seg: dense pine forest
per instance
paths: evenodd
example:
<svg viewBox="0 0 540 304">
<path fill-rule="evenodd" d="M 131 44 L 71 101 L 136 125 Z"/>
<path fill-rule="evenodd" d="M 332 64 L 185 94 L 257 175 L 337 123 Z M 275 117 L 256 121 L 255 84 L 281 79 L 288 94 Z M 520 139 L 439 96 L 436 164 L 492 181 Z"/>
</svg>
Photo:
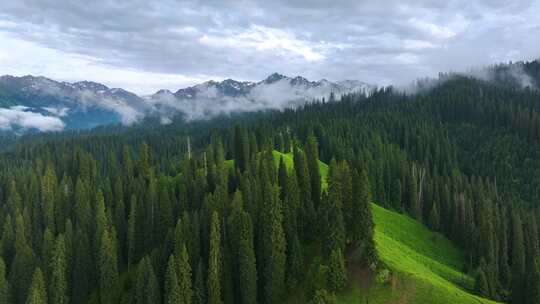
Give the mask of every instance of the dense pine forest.
<svg viewBox="0 0 540 304">
<path fill-rule="evenodd" d="M 308 302 L 313 303 L 334 303 L 337 295 L 348 287 L 348 268 L 352 262 L 375 274 L 386 266 L 379 259 L 374 241 L 371 203 L 408 215 L 449 238 L 466 254 L 464 272 L 475 278 L 472 292 L 482 297 L 510 303 L 540 303 L 540 237 L 537 223 L 540 217 L 540 92 L 530 87 L 522 88 L 504 76 L 509 65 L 493 66 L 496 77 L 490 82 L 459 75 L 440 75 L 443 80 L 428 89 L 406 94 L 394 88 L 383 88 L 368 96 L 357 94 L 335 97 L 280 112 L 265 112 L 194 122 L 175 122 L 165 127 L 149 122 L 131 128 L 109 127 L 92 131 L 0 139 L 5 151 L 0 154 L 0 303 L 28 304 L 47 303 L 191 303 L 195 304 Z M 540 62 L 519 63 L 520 67 L 530 75 L 536 87 L 540 86 Z"/>
</svg>

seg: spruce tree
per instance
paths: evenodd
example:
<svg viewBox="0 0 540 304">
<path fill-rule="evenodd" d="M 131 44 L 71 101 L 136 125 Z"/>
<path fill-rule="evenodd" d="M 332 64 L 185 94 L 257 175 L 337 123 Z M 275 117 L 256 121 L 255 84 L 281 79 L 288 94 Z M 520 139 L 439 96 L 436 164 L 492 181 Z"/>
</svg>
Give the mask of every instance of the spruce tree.
<svg viewBox="0 0 540 304">
<path fill-rule="evenodd" d="M 314 204 L 314 208 L 318 208 L 321 198 L 321 178 L 319 166 L 319 160 L 318 145 L 317 140 L 314 135 L 310 135 L 307 139 L 307 145 L 306 149 L 307 163 L 309 172 L 309 176 L 311 192 L 311 198 Z"/>
<path fill-rule="evenodd" d="M 509 263 L 509 236 L 507 212 L 502 206 L 500 211 L 501 217 L 500 221 L 501 221 L 498 234 L 500 238 L 499 253 L 499 281 L 501 285 L 502 289 L 507 290 L 510 282 L 510 278 L 511 274 Z"/>
<path fill-rule="evenodd" d="M 68 296 L 67 263 L 66 252 L 66 248 L 64 238 L 62 234 L 57 237 L 52 260 L 52 269 L 51 284 L 51 288 L 49 289 L 51 294 L 50 298 L 52 303 L 65 304 L 69 303 Z"/>
<path fill-rule="evenodd" d="M 45 227 L 49 228 L 52 232 L 56 232 L 55 220 L 54 215 L 55 211 L 57 179 L 53 166 L 50 163 L 47 167 L 41 183 L 41 198 L 42 208 L 44 223 Z"/>
<path fill-rule="evenodd" d="M 533 304 L 540 303 L 540 270 L 537 262 L 535 261 L 531 267 L 527 269 L 527 276 L 526 280 L 527 284 L 526 289 L 526 294 L 525 296 L 527 304 Z"/>
<path fill-rule="evenodd" d="M 490 293 L 489 287 L 488 285 L 487 278 L 483 269 L 482 268 L 478 268 L 475 275 L 475 281 L 474 290 L 476 294 L 482 297 L 489 297 Z"/>
<path fill-rule="evenodd" d="M 101 304 L 116 303 L 117 290 L 119 281 L 116 246 L 115 241 L 107 229 L 102 232 L 101 240 L 100 241 L 101 247 L 99 251 L 99 292 Z"/>
<path fill-rule="evenodd" d="M 265 186 L 264 195 L 263 211 L 261 225 L 262 254 L 261 259 L 262 266 L 263 292 L 264 302 L 268 304 L 280 303 L 285 291 L 285 267 L 286 260 L 285 249 L 286 251 L 285 237 L 282 225 L 283 218 L 279 198 L 279 192 L 276 186 L 272 186 L 268 181 Z"/>
<path fill-rule="evenodd" d="M 26 299 L 26 304 L 48 304 L 47 298 L 47 294 L 44 281 L 43 274 L 39 266 L 35 271 L 32 278 L 32 282 L 28 292 L 28 295 Z"/>
<path fill-rule="evenodd" d="M 118 236 L 119 253 L 118 253 L 120 265 L 125 265 L 127 257 L 127 252 L 126 248 L 127 240 L 127 231 L 126 210 L 123 187 L 122 179 L 118 177 L 115 182 L 114 189 L 115 194 L 114 217 L 114 223 Z M 123 268 L 120 269 L 123 270 Z"/>
<path fill-rule="evenodd" d="M 363 170 L 359 173 L 356 172 L 353 176 L 353 196 L 355 200 L 353 207 L 353 221 L 352 230 L 350 234 L 354 244 L 363 248 L 363 252 L 364 260 L 369 263 L 373 263 L 377 261 L 377 256 L 375 246 L 373 239 L 373 220 L 371 210 L 371 202 L 372 198 L 371 193 L 371 189 L 368 177 L 366 171 Z"/>
<path fill-rule="evenodd" d="M 513 233 L 512 244 L 512 276 L 511 289 L 510 302 L 513 304 L 520 304 L 525 303 L 524 277 L 525 271 L 525 256 L 524 239 L 522 222 L 520 217 L 518 213 L 515 213 L 513 217 L 513 224 L 512 229 Z"/>
<path fill-rule="evenodd" d="M 347 277 L 345 265 L 343 255 L 340 248 L 336 248 L 331 252 L 328 264 L 328 269 L 327 278 L 328 282 L 327 284 L 329 291 L 336 293 L 342 290 L 345 286 L 347 281 Z"/>
<path fill-rule="evenodd" d="M 197 266 L 197 270 L 195 274 L 194 292 L 193 303 L 194 304 L 202 304 L 206 303 L 206 287 L 203 269 L 202 261 L 200 259 L 199 262 Z"/>
<path fill-rule="evenodd" d="M 101 190 L 98 190 L 96 194 L 95 203 L 94 218 L 92 233 L 92 237 L 94 252 L 95 269 L 95 273 L 97 273 L 101 270 L 99 268 L 100 250 L 102 247 L 101 241 L 103 236 L 103 234 L 107 227 L 107 218 L 103 193 Z"/>
<path fill-rule="evenodd" d="M 221 268 L 222 264 L 220 248 L 221 248 L 221 240 L 220 225 L 218 213 L 214 211 L 211 218 L 210 229 L 208 270 L 207 281 L 207 298 L 208 304 L 222 304 L 221 295 Z"/>
<path fill-rule="evenodd" d="M 299 221 L 300 229 L 303 233 L 302 238 L 308 240 L 314 240 L 316 236 L 315 225 L 315 221 L 317 216 L 315 207 L 311 198 L 311 180 L 307 162 L 305 155 L 297 146 L 294 151 L 294 166 L 300 194 L 301 204 L 301 211 Z"/>
<path fill-rule="evenodd" d="M 242 172 L 245 170 L 249 162 L 249 145 L 248 140 L 247 133 L 245 129 L 239 125 L 236 125 L 234 129 L 234 148 L 235 164 L 238 169 Z"/>
<path fill-rule="evenodd" d="M 67 295 L 70 300 L 70 294 L 73 289 L 73 284 L 72 279 L 74 266 L 74 262 L 75 248 L 74 246 L 75 234 L 71 220 L 67 219 L 65 223 L 64 234 L 65 251 L 66 263 L 66 269 L 67 291 Z"/>
<path fill-rule="evenodd" d="M 156 228 L 155 235 L 166 235 L 169 228 L 174 225 L 173 218 L 173 210 L 166 178 L 162 175 L 159 179 L 158 188 L 158 196 L 156 206 L 156 217 L 157 215 L 156 224 Z"/>
<path fill-rule="evenodd" d="M 341 207 L 343 215 L 345 226 L 345 236 L 348 243 L 350 240 L 350 236 L 347 232 L 351 230 L 350 228 L 352 225 L 352 218 L 353 200 L 354 202 L 353 193 L 353 189 L 351 169 L 346 161 L 343 161 L 338 164 L 339 169 L 339 175 L 341 191 Z"/>
<path fill-rule="evenodd" d="M 346 241 L 345 226 L 342 209 L 342 200 L 343 196 L 340 172 L 337 162 L 333 159 L 330 163 L 328 174 L 328 195 L 322 200 L 319 212 L 320 224 L 320 229 L 323 247 L 323 252 L 326 257 L 329 257 L 332 250 L 338 248 L 344 250 Z"/>
<path fill-rule="evenodd" d="M 257 303 L 257 273 L 254 249 L 252 226 L 249 214 L 244 211 L 239 211 L 236 220 L 236 231 L 238 239 L 237 246 L 237 261 L 238 279 L 237 283 L 240 290 L 240 303 L 245 304 L 252 304 Z"/>
<path fill-rule="evenodd" d="M 531 304 L 540 303 L 540 277 L 539 258 L 540 260 L 539 236 L 535 216 L 533 215 L 528 217 L 526 228 L 527 233 L 526 240 L 527 238 L 526 247 L 526 266 L 525 287 L 526 293 L 525 298 L 527 304 Z"/>
<path fill-rule="evenodd" d="M 160 290 L 156 275 L 150 259 L 146 256 L 141 259 L 138 265 L 137 270 L 137 275 L 135 285 L 135 304 L 144 304 L 161 303 L 161 297 Z"/>
<path fill-rule="evenodd" d="M 22 217 L 18 215 L 16 220 L 15 239 L 15 255 L 9 271 L 9 281 L 13 289 L 13 294 L 15 303 L 24 303 L 30 285 L 33 279 L 32 274 L 37 264 L 36 259 L 32 250 L 27 243 L 22 221 Z"/>
<path fill-rule="evenodd" d="M 53 256 L 55 245 L 55 241 L 54 236 L 50 229 L 46 227 L 43 237 L 41 257 L 42 257 L 42 265 L 41 267 L 47 274 L 52 273 L 52 266 Z M 49 296 L 51 295 L 49 289 Z M 49 287 L 51 286 L 46 286 Z"/>
<path fill-rule="evenodd" d="M 392 189 L 390 194 L 390 198 L 393 208 L 398 211 L 402 211 L 403 210 L 402 197 L 402 184 L 400 179 L 396 178 L 393 183 L 392 185 Z"/>
<path fill-rule="evenodd" d="M 136 261 L 139 255 L 138 237 L 137 230 L 137 200 L 135 195 L 132 195 L 131 200 L 129 215 L 127 233 L 127 247 L 128 267 L 129 270 L 130 265 L 135 264 Z"/>
<path fill-rule="evenodd" d="M 285 198 L 285 196 L 287 189 L 288 174 L 286 166 L 283 158 L 281 155 L 278 168 L 278 182 L 280 189 L 280 199 L 283 201 Z"/>
<path fill-rule="evenodd" d="M 179 258 L 177 260 L 177 274 L 179 291 L 181 296 L 179 303 L 184 304 L 191 304 L 192 302 L 193 294 L 191 278 L 192 278 L 191 265 L 190 265 L 188 253 L 185 244 L 181 250 Z"/>
<path fill-rule="evenodd" d="M 296 175 L 293 173 L 287 177 L 286 192 L 283 204 L 284 219 L 283 223 L 286 239 L 286 256 L 287 260 L 286 265 L 286 283 L 289 288 L 294 288 L 301 278 L 301 275 L 303 271 L 303 255 L 300 237 L 302 234 L 298 223 L 299 213 L 300 199 L 297 182 Z"/>
<path fill-rule="evenodd" d="M 438 208 L 438 203 L 436 202 L 434 202 L 431 210 L 429 215 L 428 222 L 429 228 L 430 228 L 435 231 L 437 231 L 439 230 L 440 222 L 440 216 Z"/>
<path fill-rule="evenodd" d="M 73 269 L 71 281 L 73 286 L 70 298 L 73 303 L 80 303 L 86 300 L 90 289 L 90 274 L 93 270 L 91 262 L 91 252 L 88 235 L 79 228 L 76 232 L 73 262 Z"/>
<path fill-rule="evenodd" d="M 6 214 L 8 215 L 4 218 L 4 222 L 2 232 L 2 237 L 0 243 L 1 255 L 4 259 L 5 263 L 9 266 L 12 261 L 14 256 L 15 246 L 15 233 L 13 227 L 12 219 L 10 214 Z"/>
<path fill-rule="evenodd" d="M 90 202 L 88 185 L 85 180 L 78 179 L 76 184 L 75 191 L 75 207 L 74 205 L 75 224 L 83 229 L 84 231 L 89 232 L 91 231 L 91 219 Z"/>
<path fill-rule="evenodd" d="M 417 182 L 416 177 L 413 173 L 410 173 L 407 178 L 407 194 L 408 202 L 407 210 L 410 215 L 417 220 L 421 220 L 421 216 L 422 216 L 420 204 L 418 196 L 418 186 Z"/>
<path fill-rule="evenodd" d="M 15 214 L 19 212 L 22 212 L 23 207 L 22 204 L 22 199 L 17 188 L 17 186 L 14 180 L 12 180 L 9 185 L 9 187 L 7 193 L 7 206 L 9 211 L 13 214 Z"/>
<path fill-rule="evenodd" d="M 6 276 L 6 266 L 3 259 L 0 256 L 0 303 L 10 304 L 12 303 L 11 298 L 10 290 L 10 286 Z"/>
<path fill-rule="evenodd" d="M 155 303 L 160 303 L 161 301 L 161 292 L 158 280 L 155 271 L 150 259 L 148 257 L 147 259 L 147 275 L 146 298 L 146 304 Z"/>
<path fill-rule="evenodd" d="M 177 269 L 177 265 L 175 260 L 174 255 L 171 254 L 168 260 L 168 262 L 165 276 L 164 297 L 164 304 L 178 304 L 182 303 L 182 296 L 180 292 L 176 270 Z"/>
<path fill-rule="evenodd" d="M 315 292 L 313 296 L 313 297 L 309 303 L 312 304 L 334 304 L 337 302 L 334 295 L 328 292 L 328 291 L 324 289 L 320 289 L 316 291 Z"/>
</svg>

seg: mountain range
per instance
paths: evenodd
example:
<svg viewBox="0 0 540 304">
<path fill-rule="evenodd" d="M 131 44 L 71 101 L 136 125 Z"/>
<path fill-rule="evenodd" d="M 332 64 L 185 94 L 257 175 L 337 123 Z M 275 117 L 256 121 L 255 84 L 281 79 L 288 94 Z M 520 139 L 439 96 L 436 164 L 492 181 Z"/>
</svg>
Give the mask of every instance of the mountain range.
<svg viewBox="0 0 540 304">
<path fill-rule="evenodd" d="M 369 94 L 375 87 L 360 81 L 352 80 L 333 82 L 324 79 L 319 81 L 310 81 L 303 77 L 299 76 L 293 78 L 275 73 L 258 82 L 244 82 L 228 79 L 220 82 L 209 81 L 172 92 L 168 90 L 161 90 L 149 96 L 140 96 L 120 88 L 110 88 L 100 83 L 85 81 L 71 83 L 55 81 L 41 76 L 27 76 L 17 77 L 8 75 L 0 77 L 0 130 L 21 132 L 30 130 L 39 131 L 57 131 L 65 129 L 85 129 L 108 124 L 119 123 L 130 125 L 148 116 L 159 117 L 162 123 L 169 123 L 174 116 L 181 115 L 187 119 L 201 119 L 223 114 L 271 109 L 281 109 L 298 106 L 314 100 L 328 99 L 331 93 L 337 96 L 354 92 Z"/>
</svg>

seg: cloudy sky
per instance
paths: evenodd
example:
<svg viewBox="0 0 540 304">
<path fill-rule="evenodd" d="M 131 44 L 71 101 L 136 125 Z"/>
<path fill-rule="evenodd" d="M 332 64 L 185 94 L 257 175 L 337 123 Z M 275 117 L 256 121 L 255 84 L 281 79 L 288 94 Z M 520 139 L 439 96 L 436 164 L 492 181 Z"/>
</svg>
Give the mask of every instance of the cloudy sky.
<svg viewBox="0 0 540 304">
<path fill-rule="evenodd" d="M 120 1 L 94 0 L 90 1 L 18 0 L 0 2 L 0 74 L 25 75 L 41 75 L 63 81 L 94 80 L 113 87 L 121 87 L 140 94 L 152 93 L 161 88 L 176 89 L 211 79 L 261 80 L 273 71 L 289 75 L 301 75 L 314 80 L 325 78 L 332 80 L 356 79 L 375 84 L 405 84 L 419 77 L 436 75 L 440 71 L 463 70 L 491 63 L 540 58 L 540 0 L 485 0 L 405 1 L 401 0 L 371 1 L 356 0 L 310 1 L 303 0 L 243 1 L 152 1 L 142 0 Z"/>
</svg>

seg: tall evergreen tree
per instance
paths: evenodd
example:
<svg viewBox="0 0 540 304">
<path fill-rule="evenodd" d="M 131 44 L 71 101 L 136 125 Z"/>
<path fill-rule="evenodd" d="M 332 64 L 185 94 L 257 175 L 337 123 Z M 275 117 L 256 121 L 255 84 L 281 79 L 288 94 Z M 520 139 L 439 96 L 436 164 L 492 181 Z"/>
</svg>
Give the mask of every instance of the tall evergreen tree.
<svg viewBox="0 0 540 304">
<path fill-rule="evenodd" d="M 6 266 L 2 258 L 0 256 L 0 303 L 11 304 L 12 302 L 10 290 L 10 286 L 6 276 Z"/>
<path fill-rule="evenodd" d="M 100 269 L 99 261 L 100 257 L 100 250 L 102 247 L 101 241 L 103 236 L 104 231 L 107 229 L 107 216 L 105 207 L 105 203 L 103 193 L 101 189 L 97 191 L 95 199 L 95 207 L 93 220 L 92 239 L 94 251 L 95 273 L 99 273 Z"/>
<path fill-rule="evenodd" d="M 528 304 L 540 303 L 540 275 L 539 260 L 540 258 L 539 237 L 535 216 L 529 216 L 526 225 L 527 229 L 526 244 L 527 244 L 526 255 L 526 267 L 525 288 L 526 292 L 525 296 L 526 302 Z"/>
<path fill-rule="evenodd" d="M 34 272 L 31 285 L 29 289 L 25 304 L 46 304 L 48 303 L 47 299 L 47 295 L 46 291 L 45 284 L 42 272 L 40 268 L 37 268 Z"/>
<path fill-rule="evenodd" d="M 264 201 L 261 225 L 262 253 L 261 257 L 263 286 L 264 286 L 263 295 L 264 302 L 268 304 L 279 303 L 284 295 L 285 289 L 285 267 L 286 259 L 285 252 L 286 246 L 285 241 L 285 237 L 282 225 L 283 217 L 279 199 L 279 192 L 276 186 L 273 186 L 267 181 L 264 191 Z"/>
<path fill-rule="evenodd" d="M 286 192 L 283 204 L 283 209 L 284 219 L 283 223 L 286 239 L 286 256 L 287 260 L 286 265 L 286 285 L 290 288 L 294 288 L 301 278 L 303 270 L 303 254 L 300 239 L 301 234 L 299 224 L 300 202 L 300 198 L 296 176 L 294 172 L 287 177 Z"/>
<path fill-rule="evenodd" d="M 101 240 L 100 241 L 101 247 L 99 251 L 99 292 L 101 304 L 116 303 L 117 299 L 117 291 L 119 280 L 117 260 L 116 243 L 111 234 L 107 229 L 102 232 Z"/>
<path fill-rule="evenodd" d="M 352 173 L 347 161 L 342 161 L 338 164 L 339 170 L 339 180 L 341 191 L 341 197 L 342 195 L 341 204 L 341 208 L 342 210 L 346 233 L 346 237 L 347 241 L 350 241 L 350 237 L 347 233 L 352 225 L 352 218 L 351 218 L 353 206 L 354 197 L 353 196 L 353 192 Z"/>
<path fill-rule="evenodd" d="M 295 147 L 294 152 L 294 165 L 296 176 L 297 178 L 301 201 L 301 208 L 302 212 L 298 223 L 303 234 L 303 239 L 311 240 L 315 239 L 315 228 L 316 211 L 311 198 L 311 180 L 307 162 L 305 155 L 298 147 Z"/>
<path fill-rule="evenodd" d="M 168 229 L 174 225 L 173 218 L 173 210 L 168 187 L 168 181 L 164 176 L 160 176 L 158 184 L 158 194 L 156 208 L 156 217 L 157 215 L 156 224 L 156 228 L 155 235 L 166 235 Z"/>
<path fill-rule="evenodd" d="M 75 221 L 74 223 L 82 229 L 87 232 L 91 231 L 91 217 L 89 191 L 87 181 L 85 180 L 78 179 L 76 183 L 75 192 L 75 204 L 74 209 Z"/>
<path fill-rule="evenodd" d="M 13 222 L 10 213 L 5 216 L 4 221 L 2 232 L 2 237 L 0 241 L 1 247 L 1 253 L 4 258 L 6 264 L 8 265 L 12 262 L 15 252 L 15 235 Z"/>
<path fill-rule="evenodd" d="M 37 262 L 33 251 L 27 243 L 23 223 L 22 216 L 18 215 L 16 218 L 15 241 L 15 255 L 9 271 L 9 281 L 13 289 L 13 294 L 15 303 L 24 303 L 27 296 L 29 287 L 33 280 L 32 275 L 37 264 Z"/>
<path fill-rule="evenodd" d="M 242 209 L 242 196 L 240 192 L 236 192 L 234 201 L 236 205 L 230 217 L 228 225 L 228 230 L 232 239 L 230 248 L 235 251 L 233 255 L 233 266 L 236 271 L 235 281 L 239 302 L 243 304 L 248 304 L 257 303 L 257 272 L 253 240 L 253 231 L 251 220 L 249 214 Z"/>
<path fill-rule="evenodd" d="M 407 204 L 408 202 L 407 210 L 412 217 L 420 221 L 422 216 L 419 198 L 418 195 L 418 187 L 417 178 L 415 174 L 411 173 L 407 178 L 407 199 L 408 197 Z"/>
<path fill-rule="evenodd" d="M 475 281 L 474 290 L 476 294 L 482 297 L 488 297 L 490 294 L 487 278 L 483 269 L 479 268 L 476 272 L 475 277 Z"/>
<path fill-rule="evenodd" d="M 392 205 L 395 210 L 401 211 L 403 210 L 402 195 L 402 184 L 400 178 L 395 178 L 394 181 L 392 185 L 392 189 L 390 193 L 390 198 Z"/>
<path fill-rule="evenodd" d="M 42 179 L 41 188 L 41 195 L 42 209 L 45 227 L 49 228 L 52 232 L 56 231 L 55 221 L 54 216 L 55 211 L 56 196 L 57 178 L 52 164 L 49 164 Z"/>
<path fill-rule="evenodd" d="M 137 231 L 138 231 L 137 226 L 137 199 L 135 195 L 132 195 L 131 200 L 129 215 L 127 233 L 127 243 L 128 241 L 127 247 L 128 267 L 135 263 L 139 255 L 139 239 Z"/>
<path fill-rule="evenodd" d="M 513 304 L 520 304 L 525 303 L 524 277 L 525 271 L 525 256 L 524 239 L 522 222 L 519 214 L 515 213 L 513 216 L 513 223 L 512 230 L 513 234 L 512 241 L 512 276 L 511 291 L 510 302 Z"/>
<path fill-rule="evenodd" d="M 234 129 L 234 148 L 235 164 L 238 169 L 242 172 L 245 170 L 249 162 L 249 145 L 247 133 L 245 129 L 239 125 L 236 125 Z"/>
<path fill-rule="evenodd" d="M 436 231 L 439 230 L 440 222 L 440 216 L 439 212 L 438 203 L 436 202 L 434 202 L 432 206 L 432 208 L 429 214 L 428 223 L 429 228 Z"/>
<path fill-rule="evenodd" d="M 161 303 L 161 297 L 160 290 L 156 275 L 150 259 L 146 256 L 141 259 L 138 265 L 137 270 L 137 275 L 135 285 L 135 304 L 144 304 Z"/>
<path fill-rule="evenodd" d="M 208 304 L 222 304 L 221 293 L 221 270 L 222 264 L 220 248 L 221 248 L 221 238 L 220 225 L 218 213 L 213 211 L 210 226 L 210 239 L 208 267 L 207 284 L 207 298 Z"/>
<path fill-rule="evenodd" d="M 87 234 L 79 228 L 75 234 L 75 244 L 73 262 L 73 270 L 71 279 L 73 287 L 70 298 L 73 303 L 77 303 L 84 302 L 87 297 L 90 290 L 90 274 L 93 270 L 91 262 L 91 251 Z"/>
<path fill-rule="evenodd" d="M 180 291 L 178 281 L 176 269 L 177 269 L 177 264 L 175 260 L 174 255 L 171 254 L 168 260 L 168 262 L 165 276 L 164 297 L 164 304 L 178 304 L 182 303 L 182 295 Z"/>
<path fill-rule="evenodd" d="M 319 217 L 321 221 L 321 235 L 323 247 L 323 251 L 326 257 L 329 257 L 332 250 L 338 248 L 343 251 L 345 247 L 345 226 L 342 209 L 342 199 L 343 197 L 340 170 L 336 161 L 333 158 L 330 164 L 328 174 L 328 194 L 322 202 L 319 211 Z"/>
<path fill-rule="evenodd" d="M 68 297 L 67 260 L 66 253 L 66 248 L 64 239 L 64 235 L 60 234 L 57 238 L 54 250 L 52 261 L 52 265 L 51 288 L 49 289 L 51 294 L 50 299 L 51 299 L 50 303 L 66 304 L 69 302 Z"/>
<path fill-rule="evenodd" d="M 327 275 L 328 283 L 327 282 L 329 291 L 336 293 L 342 290 L 346 286 L 347 278 L 346 270 L 343 255 L 340 249 L 336 248 L 331 252 L 328 264 L 328 271 Z"/>
<path fill-rule="evenodd" d="M 355 172 L 353 176 L 353 196 L 355 200 L 353 204 L 353 222 L 350 234 L 353 244 L 363 247 L 363 252 L 365 260 L 369 263 L 376 262 L 377 258 L 375 246 L 373 239 L 373 220 L 370 206 L 372 198 L 371 195 L 371 189 L 366 171 L 362 170 L 360 173 Z"/>
<path fill-rule="evenodd" d="M 310 135 L 307 139 L 307 145 L 306 150 L 307 162 L 309 173 L 310 184 L 311 192 L 311 198 L 314 204 L 314 208 L 318 208 L 321 200 L 321 178 L 319 166 L 319 161 L 318 144 L 317 140 L 314 135 Z"/>
<path fill-rule="evenodd" d="M 200 259 L 199 262 L 197 266 L 197 270 L 195 274 L 194 291 L 194 293 L 193 304 L 202 304 L 206 303 L 206 288 L 204 275 L 202 262 Z"/>
<path fill-rule="evenodd" d="M 46 272 L 47 273 L 52 273 L 52 269 L 53 263 L 52 264 L 55 245 L 55 241 L 54 236 L 50 229 L 46 228 L 43 235 L 42 250 L 41 254 L 42 258 L 42 266 L 41 266 Z M 50 295 L 50 289 L 49 291 L 49 297 Z M 46 286 L 49 287 L 51 286 Z"/>
<path fill-rule="evenodd" d="M 191 267 L 187 250 L 185 245 L 181 249 L 180 255 L 177 262 L 177 273 L 179 290 L 181 297 L 181 304 L 191 304 L 193 296 L 192 283 L 191 279 L 192 277 Z"/>
</svg>

